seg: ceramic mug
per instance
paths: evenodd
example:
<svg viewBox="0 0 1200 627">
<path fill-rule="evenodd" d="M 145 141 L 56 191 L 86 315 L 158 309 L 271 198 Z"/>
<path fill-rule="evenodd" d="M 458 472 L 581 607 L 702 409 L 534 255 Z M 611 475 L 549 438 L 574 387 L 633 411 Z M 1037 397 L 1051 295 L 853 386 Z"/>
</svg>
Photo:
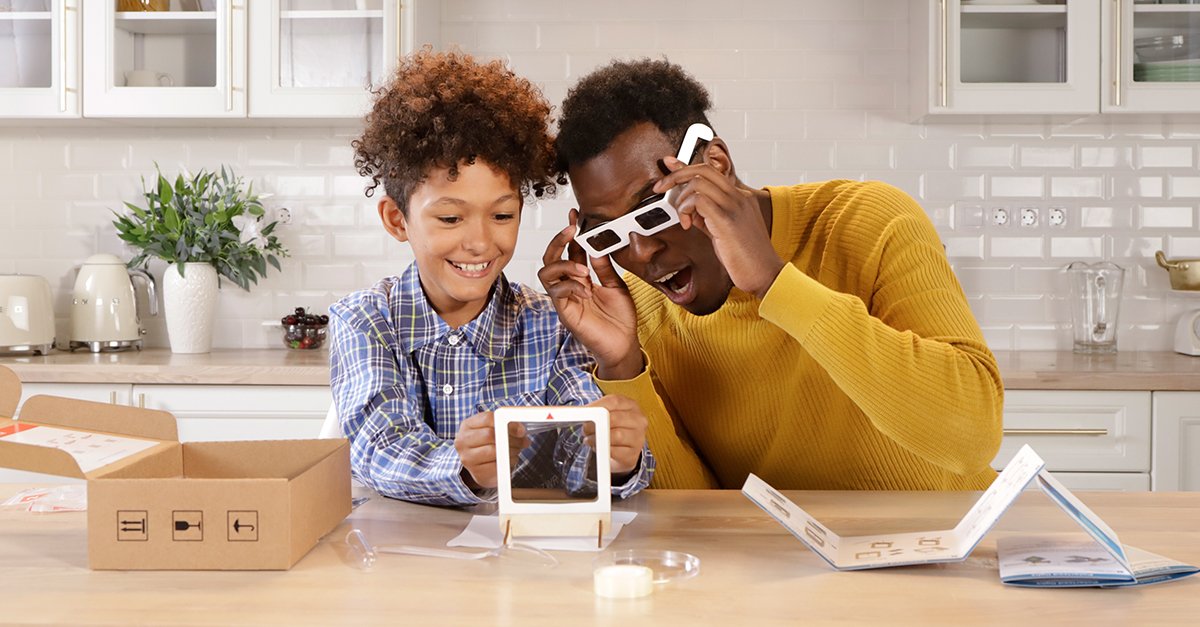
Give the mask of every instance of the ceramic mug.
<svg viewBox="0 0 1200 627">
<path fill-rule="evenodd" d="M 168 87 L 174 87 L 173 79 L 168 74 L 151 70 L 134 70 L 124 72 L 126 82 L 126 86 L 137 87 L 155 87 L 162 86 L 162 79 L 166 79 Z"/>
</svg>

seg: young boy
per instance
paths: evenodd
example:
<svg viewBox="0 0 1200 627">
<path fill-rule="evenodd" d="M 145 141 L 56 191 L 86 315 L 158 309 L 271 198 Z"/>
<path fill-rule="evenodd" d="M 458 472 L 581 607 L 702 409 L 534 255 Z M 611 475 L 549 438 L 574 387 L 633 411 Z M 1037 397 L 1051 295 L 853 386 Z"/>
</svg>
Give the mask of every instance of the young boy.
<svg viewBox="0 0 1200 627">
<path fill-rule="evenodd" d="M 385 230 L 398 241 L 410 243 L 416 261 L 400 276 L 383 279 L 371 288 L 347 296 L 331 307 L 331 385 L 343 433 L 351 440 L 353 475 L 382 495 L 424 503 L 460 506 L 493 500 L 498 475 L 492 410 L 502 406 L 597 405 L 609 409 L 613 493 L 624 498 L 647 486 L 656 465 L 646 444 L 646 419 L 637 404 L 624 397 L 602 395 L 591 379 L 592 358 L 559 322 L 549 298 L 504 277 L 502 271 L 514 253 L 524 196 L 555 192 L 552 141 L 547 131 L 550 108 L 536 87 L 507 70 L 501 62 L 480 63 L 463 53 L 434 53 L 426 49 L 402 60 L 390 84 L 378 91 L 362 136 L 353 142 L 359 174 L 372 178 L 368 196 L 382 183 L 385 193 L 377 207 Z M 595 492 L 594 477 L 586 477 L 590 450 L 580 430 L 526 435 L 520 425 L 513 425 L 514 482 L 529 487 L 561 487 L 572 493 Z"/>
</svg>

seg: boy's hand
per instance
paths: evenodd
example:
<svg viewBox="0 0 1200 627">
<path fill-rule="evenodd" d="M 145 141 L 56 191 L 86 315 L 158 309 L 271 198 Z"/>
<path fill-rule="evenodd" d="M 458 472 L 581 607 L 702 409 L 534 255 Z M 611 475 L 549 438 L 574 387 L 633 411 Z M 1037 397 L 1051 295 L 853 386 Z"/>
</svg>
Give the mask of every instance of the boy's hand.
<svg viewBox="0 0 1200 627">
<path fill-rule="evenodd" d="M 497 487 L 497 454 L 493 412 L 481 412 L 463 421 L 454 442 L 467 474 L 464 479 L 470 489 Z M 519 453 L 530 445 L 523 424 L 510 422 L 508 431 L 509 437 L 509 457 L 511 465 L 515 465 Z"/>
<path fill-rule="evenodd" d="M 681 185 L 673 202 L 679 213 L 680 223 L 683 228 L 698 228 L 711 238 L 716 254 L 737 287 L 760 298 L 764 297 L 785 265 L 774 249 L 757 200 L 749 193 L 735 186 L 726 175 L 707 163 L 688 165 L 669 155 L 662 161 L 671 172 L 656 183 L 653 189 L 654 193 L 665 193 Z"/>
<path fill-rule="evenodd" d="M 637 403 L 627 397 L 619 395 L 607 395 L 587 406 L 597 406 L 606 408 L 609 412 L 610 446 L 610 473 L 615 476 L 629 474 L 637 469 L 645 440 L 648 421 Z M 584 423 L 584 444 L 595 447 L 595 427 L 593 423 Z"/>
<path fill-rule="evenodd" d="M 543 258 L 543 267 L 538 273 L 539 279 L 551 298 L 561 321 L 589 350 L 597 361 L 597 377 L 608 380 L 631 380 L 642 372 L 643 362 L 636 328 L 637 318 L 635 307 L 626 286 L 607 257 L 591 259 L 600 285 L 592 283 L 585 251 L 573 241 L 576 230 L 577 209 L 570 212 L 570 224 L 550 241 Z M 565 250 L 567 258 L 562 258 Z"/>
</svg>

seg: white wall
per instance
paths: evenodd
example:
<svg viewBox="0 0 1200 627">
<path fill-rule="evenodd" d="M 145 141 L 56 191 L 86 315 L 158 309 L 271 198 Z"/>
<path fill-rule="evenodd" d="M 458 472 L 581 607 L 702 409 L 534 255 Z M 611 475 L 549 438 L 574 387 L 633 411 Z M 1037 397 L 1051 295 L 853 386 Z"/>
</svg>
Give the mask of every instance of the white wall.
<svg viewBox="0 0 1200 627">
<path fill-rule="evenodd" d="M 1069 314 L 1064 305 L 1061 269 L 1072 260 L 1110 259 L 1129 269 L 1119 337 L 1120 350 L 1169 350 L 1175 319 L 1186 309 L 1200 307 L 1200 295 L 1171 293 L 1166 272 L 1154 264 L 1153 252 L 1162 248 L 1170 258 L 1200 257 L 1197 205 L 1200 200 L 1200 125 L 1079 123 L 1070 125 L 1022 124 L 915 125 L 907 123 L 907 0 L 441 0 L 441 41 L 458 43 L 471 53 L 509 57 L 516 72 L 545 85 L 547 97 L 557 104 L 575 79 L 613 57 L 664 56 L 687 67 L 715 97 L 714 126 L 729 144 L 743 180 L 757 187 L 844 178 L 882 180 L 905 190 L 923 204 L 947 245 L 948 254 L 992 349 L 1069 350 Z M 220 294 L 217 347 L 276 347 L 278 339 L 260 326 L 300 304 L 322 309 L 341 295 L 403 270 L 411 258 L 406 246 L 387 238 L 351 164 L 353 130 L 317 129 L 106 128 L 0 128 L 0 271 L 42 274 L 56 289 L 58 315 L 65 316 L 75 265 L 96 251 L 130 256 L 114 235 L 109 209 L 139 197 L 141 175 L 152 175 L 155 160 L 168 172 L 227 164 L 254 181 L 256 189 L 275 193 L 267 204 L 292 208 L 293 224 L 279 231 L 293 256 L 248 294 L 228 285 Z M 525 211 L 521 247 L 508 271 L 509 278 L 534 283 L 545 241 L 564 224 L 569 196 Z M 993 227 L 983 218 L 994 207 L 1040 209 L 1040 227 Z M 1067 225 L 1052 229 L 1045 219 L 1049 207 L 1066 208 Z M 150 345 L 166 346 L 165 323 L 151 320 Z"/>
</svg>

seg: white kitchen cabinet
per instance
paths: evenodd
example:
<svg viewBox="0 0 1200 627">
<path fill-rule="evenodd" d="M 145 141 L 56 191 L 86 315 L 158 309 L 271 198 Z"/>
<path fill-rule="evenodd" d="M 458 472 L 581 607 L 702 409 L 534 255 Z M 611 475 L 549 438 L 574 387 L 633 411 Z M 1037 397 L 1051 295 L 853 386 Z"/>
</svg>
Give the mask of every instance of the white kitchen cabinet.
<svg viewBox="0 0 1200 627">
<path fill-rule="evenodd" d="M 344 0 L 277 0 L 253 3 L 250 10 L 249 67 L 249 117 L 293 117 L 362 116 L 369 107 L 371 88 L 379 86 L 393 69 L 398 58 L 412 50 L 413 4 L 391 0 L 348 2 Z"/>
<path fill-rule="evenodd" d="M 1102 33 L 1108 33 L 1100 48 L 1103 71 L 1101 82 L 1103 88 L 1100 106 L 1102 112 L 1197 112 L 1200 108 L 1200 55 L 1180 53 L 1189 46 L 1200 49 L 1200 4 L 1136 4 L 1131 0 L 1117 2 L 1102 2 Z M 1180 36 L 1190 37 L 1190 41 L 1171 39 Z"/>
<path fill-rule="evenodd" d="M 218 0 L 211 11 L 164 11 L 120 12 L 114 0 L 87 3 L 83 13 L 84 72 L 84 116 L 114 118 L 201 118 L 246 117 L 246 0 Z M 151 72 L 156 76 L 139 82 L 132 72 Z M 175 0 L 171 9 L 179 9 L 179 0 Z"/>
<path fill-rule="evenodd" d="M 1173 50 L 1152 51 L 1147 45 L 1153 37 L 1189 35 L 1200 39 L 1200 4 L 1145 4 L 1124 0 L 910 0 L 911 114 L 916 119 L 958 118 L 964 116 L 1042 115 L 1072 118 L 1101 113 L 1196 113 L 1200 95 L 1200 60 L 1183 60 L 1185 45 Z"/>
<path fill-rule="evenodd" d="M 79 0 L 51 0 L 47 10 L 44 3 L 32 3 L 19 1 L 12 4 L 13 11 L 0 12 L 0 118 L 77 118 L 81 117 L 80 98 L 80 37 Z"/>
<path fill-rule="evenodd" d="M 1200 491 L 1200 392 L 1154 392 L 1154 469 L 1152 475 L 1152 483 L 1154 491 Z"/>
<path fill-rule="evenodd" d="M 1046 462 L 1046 468 L 1071 489 L 1150 489 L 1151 455 L 1151 393 L 1140 391 L 1053 391 L 1009 390 L 1005 395 L 1003 443 L 992 465 L 997 469 L 1003 468 L 1024 444 L 1029 444 Z"/>
<path fill-rule="evenodd" d="M 332 399 L 330 388 L 322 386 L 275 386 L 149 385 L 135 384 L 132 391 L 134 405 L 167 411 L 176 417 L 180 441 L 213 441 L 317 438 Z"/>
</svg>

